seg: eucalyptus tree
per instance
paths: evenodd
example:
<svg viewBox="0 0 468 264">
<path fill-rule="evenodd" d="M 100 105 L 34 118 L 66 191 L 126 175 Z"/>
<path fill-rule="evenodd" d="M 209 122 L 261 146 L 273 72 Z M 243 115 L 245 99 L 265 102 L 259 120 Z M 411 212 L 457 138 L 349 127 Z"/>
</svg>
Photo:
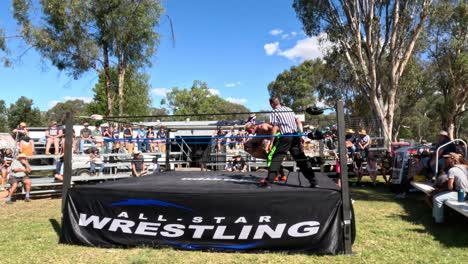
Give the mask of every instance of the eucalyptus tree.
<svg viewBox="0 0 468 264">
<path fill-rule="evenodd" d="M 332 51 L 341 55 L 351 70 L 355 86 L 366 98 L 381 123 L 386 145 L 392 140 L 393 121 L 394 113 L 398 103 L 396 96 L 398 92 L 400 79 L 414 50 L 416 42 L 420 36 L 429 15 L 429 11 L 432 1 L 428 0 L 403 1 L 397 0 L 380 1 L 374 0 L 344 0 L 340 1 L 328 0 L 294 0 L 293 5 L 298 17 L 302 21 L 306 34 L 316 36 L 325 32 L 328 39 L 333 45 Z"/>
<path fill-rule="evenodd" d="M 113 115 L 113 104 L 117 99 L 119 116 L 123 114 L 124 106 L 124 88 L 126 72 L 129 66 L 137 69 L 151 64 L 151 58 L 154 53 L 159 42 L 159 37 L 154 28 L 159 22 L 162 9 L 159 1 L 153 0 L 42 0 L 38 2 L 29 0 L 12 0 L 13 6 L 13 14 L 21 28 L 21 32 L 26 42 L 37 50 L 44 58 L 48 59 L 60 70 L 66 71 L 76 78 L 93 69 L 98 73 L 104 72 L 106 83 L 107 108 L 109 115 Z M 117 93 L 112 92 L 110 66 L 118 67 L 118 85 Z"/>
</svg>

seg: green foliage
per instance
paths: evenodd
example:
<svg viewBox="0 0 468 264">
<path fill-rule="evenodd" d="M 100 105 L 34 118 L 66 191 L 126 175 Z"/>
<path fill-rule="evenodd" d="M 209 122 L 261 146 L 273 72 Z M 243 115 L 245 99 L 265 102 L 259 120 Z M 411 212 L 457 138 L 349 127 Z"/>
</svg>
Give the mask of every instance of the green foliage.
<svg viewBox="0 0 468 264">
<path fill-rule="evenodd" d="M 43 57 L 51 60 L 52 64 L 60 70 L 65 70 L 75 78 L 79 78 L 82 74 L 92 69 L 100 73 L 104 70 L 109 70 L 113 63 L 118 68 L 120 77 L 118 83 L 123 87 L 126 71 L 130 66 L 136 69 L 150 64 L 152 55 L 155 53 L 158 42 L 158 35 L 155 31 L 162 11 L 159 1 L 145 0 L 136 1 L 130 0 L 98 0 L 94 1 L 84 0 L 77 1 L 45 0 L 33 4 L 30 0 L 13 0 L 13 15 L 21 26 L 22 34 L 28 44 L 35 48 Z M 106 96 L 110 99 L 116 96 L 111 93 L 112 89 L 107 89 Z M 111 114 L 113 108 L 111 99 L 106 111 Z M 40 15 L 31 12 L 40 9 L 35 5 L 40 5 L 42 11 Z M 118 90 L 117 93 L 122 100 L 124 90 Z M 131 107 L 122 105 L 118 110 Z"/>
<path fill-rule="evenodd" d="M 173 112 L 174 115 L 189 115 L 187 116 L 174 118 L 178 120 L 184 120 L 189 117 L 192 120 L 221 120 L 225 119 L 229 120 L 236 119 L 247 119 L 248 115 L 237 115 L 231 113 L 244 113 L 250 111 L 244 106 L 229 102 L 210 92 L 206 83 L 199 81 L 195 81 L 190 89 L 185 89 L 173 88 L 167 95 L 167 103 L 169 107 Z M 226 115 L 208 115 L 211 114 L 221 114 L 226 112 Z"/>
<path fill-rule="evenodd" d="M 282 104 L 289 107 L 295 111 L 304 111 L 307 106 L 315 103 L 315 98 L 314 94 L 317 90 L 317 88 L 322 82 L 324 69 L 325 71 L 325 66 L 322 60 L 319 59 L 315 60 L 311 60 L 305 61 L 298 66 L 293 66 L 288 70 L 286 70 L 277 76 L 275 81 L 271 82 L 268 86 L 268 91 L 271 96 L 276 96 L 281 99 Z"/>
<path fill-rule="evenodd" d="M 0 132 L 7 132 L 9 131 L 8 126 L 7 114 L 8 114 L 7 108 L 5 102 L 5 101 L 0 99 Z"/>
<path fill-rule="evenodd" d="M 86 114 L 85 109 L 86 104 L 81 100 L 77 99 L 75 100 L 69 100 L 65 102 L 60 102 L 50 109 L 45 113 L 45 118 L 48 124 L 52 121 L 56 121 L 60 124 L 64 124 L 66 117 L 66 112 L 70 112 L 74 114 L 75 118 L 78 116 L 82 116 Z"/>
<path fill-rule="evenodd" d="M 33 108 L 33 100 L 22 96 L 13 104 L 11 104 L 8 110 L 8 125 L 11 130 L 18 126 L 20 122 L 25 122 L 30 127 L 43 126 L 42 118 L 40 110 L 37 108 Z"/>
<path fill-rule="evenodd" d="M 124 85 L 124 100 L 123 104 L 124 108 L 124 115 L 133 116 L 148 115 L 150 111 L 151 100 L 149 94 L 150 85 L 148 75 L 142 73 L 136 72 L 130 69 L 127 72 Z M 107 101 L 105 79 L 104 72 L 100 73 L 98 82 L 93 89 L 94 93 L 94 100 L 86 106 L 86 111 L 89 115 L 94 114 L 109 115 L 107 107 Z M 118 70 L 114 67 L 110 69 L 111 77 L 111 89 L 113 89 L 113 93 L 116 93 L 118 78 Z M 118 104 L 113 104 L 113 111 L 117 113 Z"/>
</svg>

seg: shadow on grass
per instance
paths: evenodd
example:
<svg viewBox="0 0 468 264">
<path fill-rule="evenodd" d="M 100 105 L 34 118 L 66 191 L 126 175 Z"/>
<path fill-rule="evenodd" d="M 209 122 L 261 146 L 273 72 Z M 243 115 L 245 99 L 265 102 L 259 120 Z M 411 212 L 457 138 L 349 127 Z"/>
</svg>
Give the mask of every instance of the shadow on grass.
<svg viewBox="0 0 468 264">
<path fill-rule="evenodd" d="M 395 193 L 391 192 L 391 187 L 387 185 L 382 184 L 375 187 L 368 185 L 365 187 L 351 187 L 351 197 L 356 200 L 373 201 L 394 202 L 400 204 L 407 214 L 394 214 L 387 217 L 389 217 L 421 225 L 425 228 L 418 228 L 408 229 L 408 232 L 427 233 L 434 237 L 434 239 L 438 241 L 445 246 L 450 247 L 457 247 L 461 248 L 468 247 L 468 218 L 453 210 L 446 207 L 444 211 L 446 216 L 444 224 L 435 224 L 432 219 L 432 211 L 424 202 L 424 194 L 420 193 L 410 193 L 406 198 L 401 200 L 395 198 Z"/>
<path fill-rule="evenodd" d="M 61 226 L 59 222 L 55 219 L 49 219 L 49 221 L 51 224 L 58 238 L 60 238 L 61 234 Z"/>
<path fill-rule="evenodd" d="M 435 224 L 432 218 L 432 209 L 427 206 L 424 202 L 424 194 L 418 193 L 411 193 L 406 199 L 397 201 L 403 207 L 407 214 L 397 216 L 406 221 L 422 224 L 424 226 L 424 230 L 418 229 L 410 229 L 410 231 L 419 232 L 425 231 L 431 234 L 434 238 L 445 246 L 450 247 L 468 247 L 468 218 L 457 212 L 447 207 L 444 208 L 445 218 L 445 223 L 441 224 Z"/>
</svg>

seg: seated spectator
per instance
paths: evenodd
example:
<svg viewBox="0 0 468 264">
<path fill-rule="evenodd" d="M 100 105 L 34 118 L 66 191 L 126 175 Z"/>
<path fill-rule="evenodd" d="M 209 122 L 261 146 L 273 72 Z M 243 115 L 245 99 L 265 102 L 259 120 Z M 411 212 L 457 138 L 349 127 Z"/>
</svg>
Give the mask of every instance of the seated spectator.
<svg viewBox="0 0 468 264">
<path fill-rule="evenodd" d="M 55 181 L 63 181 L 64 169 L 64 164 L 63 166 L 64 160 L 64 156 L 62 155 L 59 159 L 56 164 L 56 168 L 54 172 L 54 177 Z"/>
<path fill-rule="evenodd" d="M 236 155 L 235 157 L 234 155 L 234 160 L 232 164 L 232 171 L 245 172 L 247 171 L 247 165 L 245 161 L 242 157 L 241 155 Z"/>
<path fill-rule="evenodd" d="M 227 171 L 232 171 L 233 169 L 232 159 L 230 158 L 229 158 L 225 166 L 224 170 Z"/>
<path fill-rule="evenodd" d="M 104 141 L 105 149 L 106 147 L 106 152 L 111 152 L 113 143 L 112 140 L 112 133 L 109 129 L 107 125 L 105 126 L 103 126 L 103 130 L 102 135 Z"/>
<path fill-rule="evenodd" d="M 147 152 L 145 142 L 146 135 L 146 131 L 144 125 L 140 125 L 136 132 L 136 138 L 138 151 L 139 150 L 143 152 Z M 145 146 L 145 148 L 142 147 Z"/>
<path fill-rule="evenodd" d="M 128 153 L 132 153 L 133 151 L 134 146 L 132 141 L 133 137 L 133 131 L 132 126 L 131 124 L 127 124 L 125 129 L 123 131 L 123 137 L 125 145 L 125 149 L 126 148 Z"/>
<path fill-rule="evenodd" d="M 15 133 L 15 141 L 16 139 L 17 143 L 21 143 L 21 141 L 29 142 L 32 145 L 33 149 L 33 153 L 34 151 L 34 141 L 30 138 L 28 129 L 26 128 L 26 124 L 25 122 L 21 122 L 18 127 L 13 130 L 13 133 Z M 19 145 L 18 146 L 19 148 Z"/>
<path fill-rule="evenodd" d="M 45 152 L 46 155 L 50 155 L 50 148 L 53 143 L 54 146 L 55 155 L 58 155 L 60 152 L 59 146 L 61 138 L 63 134 L 62 130 L 57 126 L 57 122 L 56 121 L 52 121 L 49 127 L 45 132 L 46 139 L 47 141 L 46 145 Z"/>
<path fill-rule="evenodd" d="M 456 146 L 453 142 L 441 148 L 438 152 L 438 160 L 436 161 L 436 156 L 434 152 L 430 161 L 430 166 L 432 170 L 433 175 L 437 176 L 442 172 L 445 167 L 445 160 L 442 156 L 447 155 L 450 153 L 456 153 Z M 451 141 L 449 136 L 447 132 L 445 131 L 440 131 L 437 137 L 435 144 L 436 149 L 450 142 Z M 436 163 L 437 162 L 438 163 L 438 167 L 437 172 L 435 171 Z"/>
<path fill-rule="evenodd" d="M 89 124 L 88 122 L 84 122 L 83 127 L 84 125 L 84 128 L 80 130 L 80 142 L 79 151 L 81 155 L 84 151 L 84 144 L 86 143 L 90 143 L 94 145 L 92 137 L 92 131 L 88 128 Z"/>
<path fill-rule="evenodd" d="M 447 179 L 447 190 L 443 192 L 437 194 L 433 196 L 433 211 L 432 215 L 436 223 L 442 223 L 444 220 L 444 210 L 443 205 L 446 200 L 457 200 L 457 192 L 462 189 L 465 193 L 465 198 L 468 191 L 468 167 L 461 154 L 453 153 L 453 152 L 446 155 L 444 155 L 446 167 L 448 168 Z"/>
<path fill-rule="evenodd" d="M 31 156 L 34 155 L 35 151 L 34 149 L 34 145 L 33 141 L 28 138 L 27 136 L 23 138 L 25 140 L 20 141 L 19 144 L 19 151 L 27 156 Z"/>
<path fill-rule="evenodd" d="M 160 152 L 166 153 L 166 145 L 167 137 L 165 129 L 162 125 L 156 135 L 157 139 L 157 146 Z"/>
<path fill-rule="evenodd" d="M 100 123 L 96 123 L 95 128 L 91 133 L 92 135 L 93 141 L 96 142 L 96 140 L 99 140 L 103 138 L 102 135 L 102 133 Z"/>
<path fill-rule="evenodd" d="M 345 132 L 345 144 L 350 158 L 353 159 L 356 151 L 356 146 L 357 140 L 355 135 L 355 131 L 352 129 L 347 129 Z"/>
<path fill-rule="evenodd" d="M 366 159 L 369 155 L 369 150 L 371 143 L 371 139 L 369 135 L 367 135 L 366 130 L 362 129 L 363 130 L 359 131 L 359 136 L 357 139 L 357 151 L 361 152 L 362 157 Z"/>
<path fill-rule="evenodd" d="M 154 175 L 157 174 L 161 172 L 161 168 L 158 162 L 158 158 L 156 157 L 155 156 L 152 160 L 152 163 L 148 166 L 147 171 L 152 171 L 153 176 Z"/>
<path fill-rule="evenodd" d="M 94 148 L 91 153 L 90 156 L 90 170 L 93 175 L 100 176 L 102 175 L 102 171 L 104 170 L 104 160 L 100 153 L 99 149 L 95 148 Z M 96 167 L 98 167 L 98 171 L 96 173 Z"/>
<path fill-rule="evenodd" d="M 147 151 L 152 152 L 156 152 L 158 151 L 156 142 L 155 137 L 155 133 L 152 126 L 150 126 L 147 128 L 146 135 L 146 147 Z"/>
<path fill-rule="evenodd" d="M 144 164 L 144 160 L 143 156 L 139 155 L 142 153 L 138 150 L 134 150 L 133 153 L 133 158 L 131 162 L 132 170 L 132 175 L 135 177 L 147 176 L 147 171 Z"/>
<path fill-rule="evenodd" d="M 25 194 L 25 202 L 30 202 L 30 196 L 31 182 L 28 175 L 31 171 L 31 168 L 25 154 L 19 154 L 16 159 L 12 160 L 10 176 L 8 180 L 10 187 L 6 201 L 7 204 L 12 204 L 12 197 L 16 190 L 18 186 L 18 182 L 21 181 L 25 188 L 26 193 Z"/>
<path fill-rule="evenodd" d="M 75 135 L 75 131 L 72 127 L 72 145 L 71 143 L 72 148 L 72 152 L 76 154 L 78 153 L 77 142 L 76 133 Z M 61 129 L 62 129 L 61 146 L 62 146 L 61 151 L 62 149 L 61 153 L 64 154 L 65 152 L 66 134 L 66 127 L 64 124 Z"/>
</svg>

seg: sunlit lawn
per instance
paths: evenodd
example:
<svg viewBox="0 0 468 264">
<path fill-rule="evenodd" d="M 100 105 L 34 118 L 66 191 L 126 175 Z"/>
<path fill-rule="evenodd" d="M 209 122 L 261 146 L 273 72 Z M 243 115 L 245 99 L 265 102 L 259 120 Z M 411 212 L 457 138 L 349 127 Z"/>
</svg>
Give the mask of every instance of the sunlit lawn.
<svg viewBox="0 0 468 264">
<path fill-rule="evenodd" d="M 1 199 L 0 210 L 0 220 L 2 224 L 0 231 L 0 263 L 205 263 L 348 263 L 468 263 L 468 219 L 455 212 L 449 214 L 445 225 L 438 226 L 432 223 L 430 209 L 422 203 L 423 193 L 411 193 L 407 199 L 402 201 L 394 199 L 394 194 L 383 183 L 376 188 L 368 187 L 351 188 L 357 223 L 357 238 L 353 248 L 354 256 L 319 256 L 300 254 L 261 252 L 263 253 L 220 253 L 176 250 L 171 248 L 155 249 L 150 248 L 108 249 L 66 245 L 58 244 L 57 225 L 60 221 L 61 200 L 45 198 L 26 203 L 21 200 L 12 205 L 6 205 Z"/>
</svg>

